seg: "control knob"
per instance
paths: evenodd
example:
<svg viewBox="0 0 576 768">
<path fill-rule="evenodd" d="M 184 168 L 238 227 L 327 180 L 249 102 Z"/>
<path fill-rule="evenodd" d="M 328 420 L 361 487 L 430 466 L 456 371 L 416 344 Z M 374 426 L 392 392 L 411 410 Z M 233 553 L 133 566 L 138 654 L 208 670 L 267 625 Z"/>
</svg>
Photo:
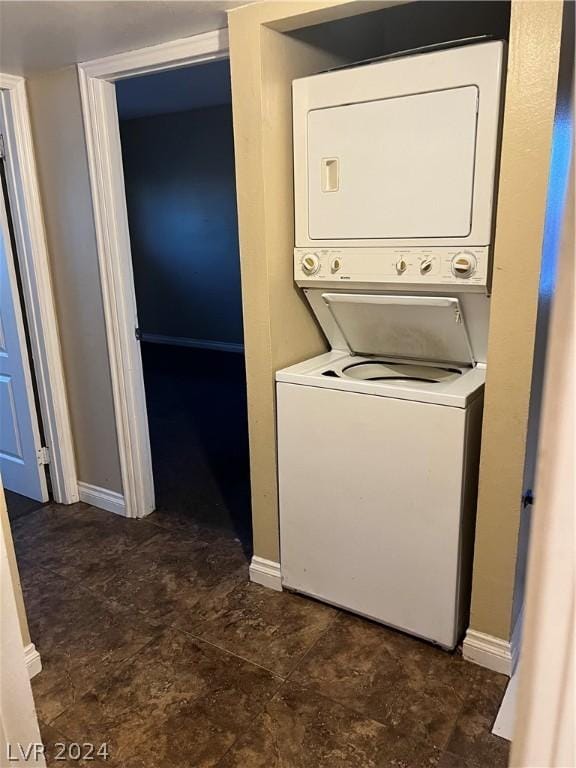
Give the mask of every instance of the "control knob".
<svg viewBox="0 0 576 768">
<path fill-rule="evenodd" d="M 420 272 L 423 276 L 427 274 L 433 269 L 433 259 L 429 257 L 425 257 L 420 263 Z"/>
<path fill-rule="evenodd" d="M 303 256 L 301 263 L 302 270 L 305 274 L 310 276 L 315 274 L 319 271 L 320 267 L 320 261 L 316 253 L 308 253 Z"/>
<path fill-rule="evenodd" d="M 405 259 L 402 256 L 396 263 L 396 269 L 398 274 L 402 274 L 406 271 L 407 267 L 407 263 Z"/>
<path fill-rule="evenodd" d="M 468 252 L 458 252 L 452 259 L 451 265 L 453 276 L 460 278 L 468 278 L 474 273 L 477 264 L 475 256 Z"/>
</svg>

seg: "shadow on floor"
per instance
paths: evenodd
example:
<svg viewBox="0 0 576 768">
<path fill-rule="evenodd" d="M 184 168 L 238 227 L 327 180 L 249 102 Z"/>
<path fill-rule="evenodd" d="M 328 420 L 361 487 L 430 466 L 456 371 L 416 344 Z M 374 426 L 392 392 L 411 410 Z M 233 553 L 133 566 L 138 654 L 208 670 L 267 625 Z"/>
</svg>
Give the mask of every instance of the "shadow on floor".
<svg viewBox="0 0 576 768">
<path fill-rule="evenodd" d="M 11 523 L 28 514 L 44 506 L 44 503 L 13 492 L 5 489 L 4 491 L 9 519 Z"/>
<path fill-rule="evenodd" d="M 243 355 L 173 346 L 142 343 L 142 351 L 155 486 L 157 514 L 186 517 L 200 524 L 224 530 L 232 530 L 241 541 L 246 553 L 250 555 L 252 542 L 246 387 Z"/>
</svg>

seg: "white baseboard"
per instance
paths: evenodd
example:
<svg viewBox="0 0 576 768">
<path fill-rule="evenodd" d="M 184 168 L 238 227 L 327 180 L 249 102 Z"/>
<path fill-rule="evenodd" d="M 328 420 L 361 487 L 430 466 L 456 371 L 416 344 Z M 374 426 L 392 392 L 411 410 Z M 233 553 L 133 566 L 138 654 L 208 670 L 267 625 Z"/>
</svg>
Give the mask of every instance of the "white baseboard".
<svg viewBox="0 0 576 768">
<path fill-rule="evenodd" d="M 215 341 L 209 340 L 165 335 L 141 332 L 140 339 L 145 342 L 181 346 L 194 348 L 243 354 L 244 352 L 244 345 L 239 343 Z"/>
<path fill-rule="evenodd" d="M 513 668 L 513 659 L 511 643 L 501 639 L 469 628 L 463 643 L 463 657 L 467 660 L 494 671 L 511 676 Z"/>
<path fill-rule="evenodd" d="M 250 580 L 253 582 L 277 591 L 282 591 L 280 563 L 256 556 L 253 556 L 249 568 Z"/>
<path fill-rule="evenodd" d="M 25 659 L 26 665 L 30 679 L 31 679 L 42 670 L 41 656 L 35 647 L 34 643 L 29 643 L 24 649 Z"/>
<path fill-rule="evenodd" d="M 123 495 L 114 491 L 82 482 L 78 482 L 78 488 L 80 500 L 93 506 L 122 516 L 126 516 L 126 507 Z"/>
</svg>

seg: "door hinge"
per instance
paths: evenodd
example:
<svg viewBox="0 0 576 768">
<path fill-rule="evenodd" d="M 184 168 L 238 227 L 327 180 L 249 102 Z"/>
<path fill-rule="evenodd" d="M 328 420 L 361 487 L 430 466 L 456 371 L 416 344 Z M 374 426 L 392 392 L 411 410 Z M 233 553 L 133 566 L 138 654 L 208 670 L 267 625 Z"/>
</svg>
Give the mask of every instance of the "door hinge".
<svg viewBox="0 0 576 768">
<path fill-rule="evenodd" d="M 142 339 L 142 334 L 140 328 L 136 327 L 135 330 L 135 337 L 137 341 L 141 341 Z"/>
<path fill-rule="evenodd" d="M 38 465 L 46 465 L 50 463 L 50 459 L 49 448 L 45 446 L 40 447 L 37 452 L 38 460 Z"/>
<path fill-rule="evenodd" d="M 0 160 L 5 159 L 6 155 L 5 144 L 4 137 L 2 133 L 0 133 Z"/>
</svg>

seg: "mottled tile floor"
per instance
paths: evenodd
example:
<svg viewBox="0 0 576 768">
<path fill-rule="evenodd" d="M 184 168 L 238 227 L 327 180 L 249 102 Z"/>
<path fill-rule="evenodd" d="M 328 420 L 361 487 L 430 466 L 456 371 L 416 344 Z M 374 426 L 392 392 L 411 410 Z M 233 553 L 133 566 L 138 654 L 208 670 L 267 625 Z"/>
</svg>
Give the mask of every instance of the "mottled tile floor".
<svg viewBox="0 0 576 768">
<path fill-rule="evenodd" d="M 507 679 L 465 662 L 457 651 L 453 656 L 422 642 L 300 596 L 274 592 L 248 582 L 248 565 L 241 543 L 224 529 L 213 530 L 180 516 L 176 524 L 160 512 L 144 520 L 126 520 L 80 503 L 72 507 L 46 506 L 16 519 L 13 528 L 31 634 L 41 654 L 44 670 L 32 682 L 50 765 L 106 765 L 125 768 L 436 768 L 497 768 L 507 764 L 508 743 L 490 734 Z M 84 761 L 55 759 L 57 742 L 108 744 L 109 758 Z"/>
</svg>

